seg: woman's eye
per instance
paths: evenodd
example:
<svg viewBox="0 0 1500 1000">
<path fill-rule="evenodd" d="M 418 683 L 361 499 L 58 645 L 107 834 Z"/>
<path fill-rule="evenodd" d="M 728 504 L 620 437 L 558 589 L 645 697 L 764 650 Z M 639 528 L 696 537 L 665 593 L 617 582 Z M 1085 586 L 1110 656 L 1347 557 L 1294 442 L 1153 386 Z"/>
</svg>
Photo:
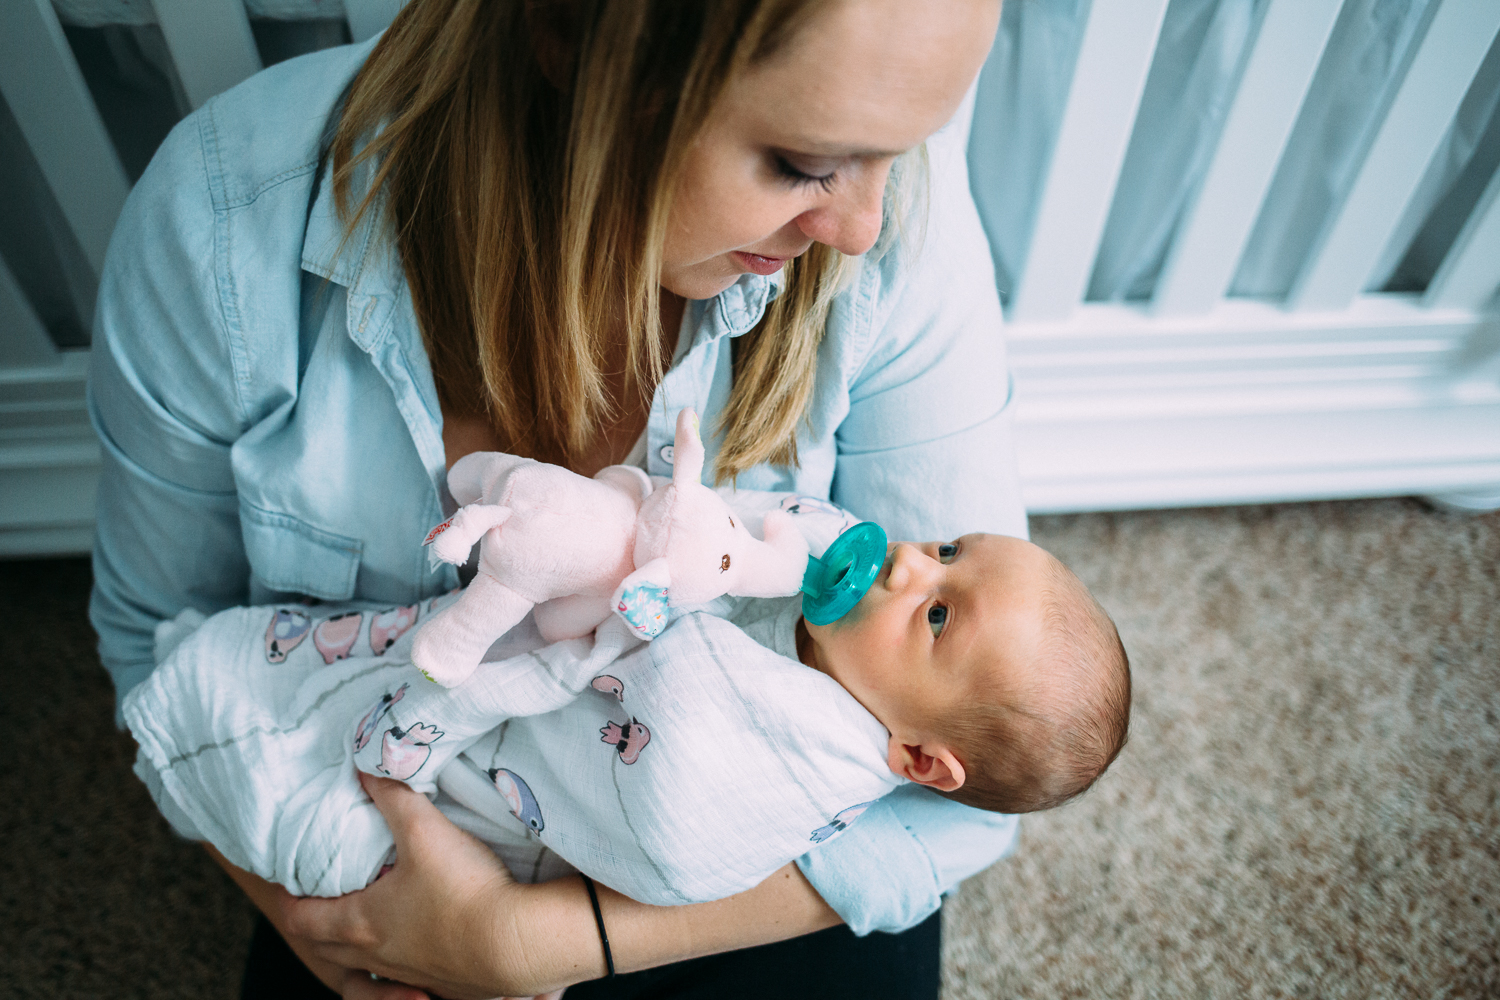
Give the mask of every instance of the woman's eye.
<svg viewBox="0 0 1500 1000">
<path fill-rule="evenodd" d="M 939 561 L 945 564 L 951 562 L 958 550 L 958 545 L 955 543 L 944 543 L 938 546 Z"/>
<path fill-rule="evenodd" d="M 834 185 L 837 171 L 832 171 L 823 175 L 810 174 L 797 168 L 783 156 L 776 155 L 773 159 L 778 175 L 784 180 L 795 186 L 803 186 L 817 184 L 826 192 L 831 191 Z"/>
<path fill-rule="evenodd" d="M 934 637 L 938 637 L 944 629 L 948 615 L 948 610 L 946 606 L 939 604 L 935 604 L 927 611 L 927 618 Z"/>
</svg>

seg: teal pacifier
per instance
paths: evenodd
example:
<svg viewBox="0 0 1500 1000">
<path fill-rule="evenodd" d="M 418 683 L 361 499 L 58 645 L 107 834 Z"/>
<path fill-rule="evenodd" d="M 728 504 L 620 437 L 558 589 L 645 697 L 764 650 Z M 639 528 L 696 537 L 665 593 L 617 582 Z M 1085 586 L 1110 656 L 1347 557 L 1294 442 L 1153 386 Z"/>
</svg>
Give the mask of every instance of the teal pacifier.
<svg viewBox="0 0 1500 1000">
<path fill-rule="evenodd" d="M 830 545 L 821 558 L 810 556 L 801 586 L 803 615 L 810 624 L 827 625 L 839 619 L 855 606 L 872 585 L 883 567 L 887 551 L 887 535 L 880 525 L 867 521 L 857 524 L 845 531 Z"/>
</svg>

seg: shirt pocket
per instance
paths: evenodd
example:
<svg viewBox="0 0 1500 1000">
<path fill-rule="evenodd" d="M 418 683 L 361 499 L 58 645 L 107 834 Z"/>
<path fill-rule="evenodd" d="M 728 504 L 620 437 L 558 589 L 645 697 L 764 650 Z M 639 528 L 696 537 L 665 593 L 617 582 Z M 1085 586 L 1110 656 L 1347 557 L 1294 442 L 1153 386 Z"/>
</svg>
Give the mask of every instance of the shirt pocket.
<svg viewBox="0 0 1500 1000">
<path fill-rule="evenodd" d="M 241 527 L 252 576 L 270 590 L 304 595 L 330 601 L 353 598 L 364 541 L 317 528 L 296 517 L 259 508 L 242 498 L 240 506 Z"/>
</svg>

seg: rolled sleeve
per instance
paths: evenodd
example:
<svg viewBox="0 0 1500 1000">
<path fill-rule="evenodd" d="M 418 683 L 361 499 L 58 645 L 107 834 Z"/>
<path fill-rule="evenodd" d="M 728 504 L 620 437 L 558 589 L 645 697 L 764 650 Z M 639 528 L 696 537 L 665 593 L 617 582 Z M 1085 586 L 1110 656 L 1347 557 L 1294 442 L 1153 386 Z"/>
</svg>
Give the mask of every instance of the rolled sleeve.
<svg viewBox="0 0 1500 1000">
<path fill-rule="evenodd" d="M 916 925 L 940 907 L 943 894 L 1014 850 L 1020 824 L 1016 816 L 981 811 L 946 799 L 918 786 L 903 786 L 870 808 L 844 834 L 797 860 L 799 868 L 822 897 L 858 936 L 875 931 L 898 932 Z"/>
</svg>

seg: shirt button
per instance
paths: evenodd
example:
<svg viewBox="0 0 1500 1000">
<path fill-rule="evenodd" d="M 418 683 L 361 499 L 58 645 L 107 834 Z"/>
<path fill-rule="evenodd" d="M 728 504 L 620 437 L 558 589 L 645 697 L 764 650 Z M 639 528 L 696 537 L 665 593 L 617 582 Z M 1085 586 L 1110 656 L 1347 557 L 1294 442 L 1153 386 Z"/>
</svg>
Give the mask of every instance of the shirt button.
<svg viewBox="0 0 1500 1000">
<path fill-rule="evenodd" d="M 663 461 L 670 465 L 674 463 L 674 448 L 671 444 L 661 448 L 660 452 L 660 456 Z"/>
</svg>

